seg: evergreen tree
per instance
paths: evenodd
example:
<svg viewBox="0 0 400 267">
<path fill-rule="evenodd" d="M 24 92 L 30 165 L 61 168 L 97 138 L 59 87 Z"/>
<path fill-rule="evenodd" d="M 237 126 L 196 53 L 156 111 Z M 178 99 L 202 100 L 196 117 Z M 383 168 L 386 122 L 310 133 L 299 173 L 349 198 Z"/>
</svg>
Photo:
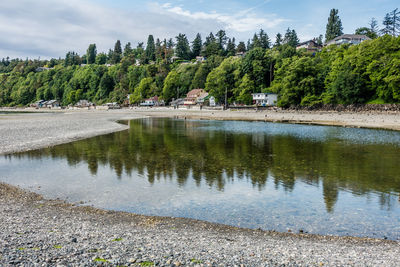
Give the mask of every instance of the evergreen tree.
<svg viewBox="0 0 400 267">
<path fill-rule="evenodd" d="M 133 48 L 132 50 L 131 44 L 129 41 L 125 46 L 123 54 L 124 57 L 127 57 L 133 53 Z"/>
<path fill-rule="evenodd" d="M 378 23 L 376 19 L 374 18 L 372 18 L 369 25 L 370 27 L 371 32 L 375 34 L 376 36 L 377 37 L 378 37 L 378 33 L 379 31 L 378 27 Z"/>
<path fill-rule="evenodd" d="M 262 29 L 261 29 L 259 33 L 259 37 L 260 47 L 264 49 L 266 49 L 270 48 L 270 40 L 266 32 Z"/>
<path fill-rule="evenodd" d="M 155 45 L 156 61 L 159 61 L 163 59 L 163 50 L 164 52 L 162 44 L 159 38 L 157 38 Z"/>
<path fill-rule="evenodd" d="M 246 46 L 244 42 L 240 42 L 237 47 L 236 50 L 237 53 L 242 53 L 246 52 Z"/>
<path fill-rule="evenodd" d="M 382 23 L 384 26 L 383 30 L 382 28 L 381 30 L 381 34 L 384 35 L 388 34 L 389 36 L 393 31 L 393 23 L 391 17 L 389 13 L 387 13 Z"/>
<path fill-rule="evenodd" d="M 145 62 L 147 63 L 151 61 L 155 61 L 156 59 L 155 50 L 155 44 L 153 35 L 149 35 L 147 42 L 147 44 L 145 52 Z"/>
<path fill-rule="evenodd" d="M 278 33 L 276 36 L 276 40 L 274 46 L 277 47 L 281 46 L 283 42 L 283 41 L 281 33 Z"/>
<path fill-rule="evenodd" d="M 338 15 L 338 9 L 331 9 L 330 14 L 326 28 L 325 41 L 327 42 L 343 34 L 343 29 L 341 20 L 339 16 Z"/>
<path fill-rule="evenodd" d="M 371 29 L 367 27 L 360 27 L 362 28 L 357 28 L 355 32 L 355 34 L 360 35 L 365 35 L 372 39 L 378 38 L 377 37 L 377 35 L 371 31 Z"/>
<path fill-rule="evenodd" d="M 120 63 L 122 55 L 122 49 L 120 40 L 117 40 L 116 44 L 115 42 L 114 50 L 112 54 L 112 58 L 111 60 L 112 64 L 116 64 Z"/>
<path fill-rule="evenodd" d="M 219 30 L 221 31 L 218 31 L 216 35 L 217 41 L 219 45 L 219 49 L 222 51 L 226 50 L 225 49 L 225 46 L 228 38 L 225 31 L 223 30 Z"/>
<path fill-rule="evenodd" d="M 87 64 L 94 64 L 96 60 L 97 53 L 96 44 L 90 44 L 87 50 L 87 57 L 86 55 Z"/>
<path fill-rule="evenodd" d="M 296 31 L 293 29 L 294 30 L 290 30 L 290 28 L 288 28 L 283 41 L 284 44 L 288 44 L 289 46 L 296 47 L 298 45 L 299 41 Z"/>
<path fill-rule="evenodd" d="M 202 49 L 202 41 L 200 33 L 197 33 L 196 37 L 192 43 L 192 57 L 195 58 L 198 56 L 200 56 Z"/>
<path fill-rule="evenodd" d="M 226 52 L 227 52 L 227 56 L 234 56 L 236 53 L 236 51 L 235 38 L 231 39 L 229 38 L 228 40 Z"/>
<path fill-rule="evenodd" d="M 177 41 L 176 48 L 175 52 L 177 57 L 178 57 L 185 60 L 189 60 L 190 58 L 190 49 L 188 40 L 185 34 L 179 34 L 176 38 Z"/>
<path fill-rule="evenodd" d="M 219 55 L 220 47 L 220 46 L 212 32 L 206 38 L 206 40 L 204 44 L 204 56 L 209 57 L 213 55 Z"/>
<path fill-rule="evenodd" d="M 80 56 L 76 53 L 72 51 L 71 51 L 66 54 L 66 55 L 64 63 L 64 66 L 72 66 L 81 64 L 81 60 Z"/>
<path fill-rule="evenodd" d="M 314 39 L 317 44 L 321 46 L 323 45 L 323 35 L 321 34 L 320 33 L 319 37 L 318 37 Z"/>
<path fill-rule="evenodd" d="M 382 31 L 383 34 L 390 34 L 393 36 L 398 36 L 400 33 L 400 12 L 397 7 L 396 9 L 395 9 L 391 12 L 387 14 L 386 15 L 383 22 L 384 28 Z"/>
<path fill-rule="evenodd" d="M 261 44 L 257 34 L 255 33 L 253 36 L 252 40 L 251 41 L 250 47 L 247 49 L 250 50 L 257 48 L 260 48 L 261 46 Z"/>
</svg>

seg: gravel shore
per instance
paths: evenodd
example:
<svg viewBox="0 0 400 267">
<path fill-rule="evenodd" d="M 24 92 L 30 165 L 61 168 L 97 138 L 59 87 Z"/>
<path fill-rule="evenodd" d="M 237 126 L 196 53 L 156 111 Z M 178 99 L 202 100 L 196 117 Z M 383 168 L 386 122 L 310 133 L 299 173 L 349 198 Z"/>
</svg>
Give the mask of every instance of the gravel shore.
<svg viewBox="0 0 400 267">
<path fill-rule="evenodd" d="M 0 266 L 59 266 L 118 265 L 149 266 L 153 265 L 166 266 L 369 266 L 399 266 L 400 243 L 392 241 L 349 237 L 337 237 L 283 233 L 243 229 L 188 219 L 153 217 L 81 207 L 58 200 L 45 200 L 40 196 L 6 184 L 0 184 Z M 95 111 L 56 113 L 14 114 L 0 115 L 0 154 L 4 154 L 54 145 L 105 133 L 126 129 L 126 126 L 116 123 L 117 120 L 130 119 L 146 116 L 166 116 L 165 110 L 148 110 Z M 168 116 L 192 118 L 236 119 L 247 118 L 246 112 L 194 111 L 171 111 Z M 349 121 L 340 122 L 353 127 L 368 127 L 363 125 L 350 125 L 351 119 L 355 123 L 371 116 L 377 120 L 382 119 L 379 126 L 377 122 L 366 124 L 392 129 L 390 125 L 398 127 L 399 119 L 397 114 L 356 115 L 346 114 Z M 274 115 L 273 111 L 266 112 L 250 112 L 255 120 L 261 120 Z M 275 116 L 289 118 L 292 114 L 280 113 Z"/>
</svg>

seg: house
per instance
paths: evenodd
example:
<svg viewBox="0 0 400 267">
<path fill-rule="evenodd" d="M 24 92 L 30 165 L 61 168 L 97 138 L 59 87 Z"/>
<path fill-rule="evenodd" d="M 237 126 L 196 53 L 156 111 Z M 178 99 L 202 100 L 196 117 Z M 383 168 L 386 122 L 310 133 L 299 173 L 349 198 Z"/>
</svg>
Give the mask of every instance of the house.
<svg viewBox="0 0 400 267">
<path fill-rule="evenodd" d="M 158 96 L 155 96 L 150 98 L 145 100 L 145 101 L 140 104 L 140 106 L 145 106 L 150 107 L 155 106 L 159 106 L 160 104 Z"/>
<path fill-rule="evenodd" d="M 246 52 L 237 52 L 235 56 L 238 58 L 243 58 L 246 54 Z"/>
<path fill-rule="evenodd" d="M 315 40 L 310 40 L 299 44 L 296 46 L 296 50 L 302 49 L 306 49 L 307 52 L 312 52 L 312 53 L 320 51 L 322 49 L 322 45 L 318 44 Z"/>
<path fill-rule="evenodd" d="M 347 44 L 355 44 L 355 45 L 359 44 L 364 41 L 368 40 L 372 40 L 370 38 L 365 35 L 348 34 L 344 34 L 335 38 L 332 40 L 329 41 L 324 45 L 327 46 L 334 44 L 338 45 Z"/>
<path fill-rule="evenodd" d="M 211 96 L 210 96 L 208 100 L 209 102 L 209 106 L 211 107 L 215 107 L 216 105 L 215 97 Z"/>
<path fill-rule="evenodd" d="M 192 90 L 188 93 L 186 98 L 185 99 L 184 105 L 196 105 L 197 101 L 198 98 L 206 93 L 208 93 L 203 89 L 196 89 Z"/>
<path fill-rule="evenodd" d="M 196 104 L 198 104 L 203 105 L 204 104 L 207 99 L 208 101 L 209 95 L 210 94 L 206 92 L 202 94 L 196 99 Z"/>
<path fill-rule="evenodd" d="M 57 100 L 52 100 L 45 102 L 44 107 L 51 108 L 56 108 L 60 107 L 60 102 Z"/>
<path fill-rule="evenodd" d="M 87 100 L 80 100 L 76 103 L 75 107 L 82 108 L 87 108 L 95 105 Z"/>
<path fill-rule="evenodd" d="M 44 103 L 47 102 L 43 100 L 39 100 L 34 103 L 30 105 L 30 107 L 37 108 L 42 108 Z"/>
<path fill-rule="evenodd" d="M 173 63 L 177 61 L 178 60 L 180 60 L 180 57 L 174 56 L 172 56 L 170 60 L 171 63 Z"/>
<path fill-rule="evenodd" d="M 202 56 L 197 56 L 196 59 L 197 64 L 198 63 L 202 63 L 206 61 L 206 58 Z"/>
<path fill-rule="evenodd" d="M 261 106 L 276 106 L 278 96 L 277 94 L 269 93 L 254 93 L 256 94 L 252 94 L 253 100 L 253 104 Z"/>
<path fill-rule="evenodd" d="M 172 106 L 176 107 L 180 105 L 184 105 L 185 99 L 181 98 L 179 98 L 170 102 L 170 106 Z"/>
<path fill-rule="evenodd" d="M 107 109 L 119 109 L 121 108 L 119 104 L 117 102 L 113 102 L 111 103 L 106 103 L 105 106 L 109 108 Z"/>
<path fill-rule="evenodd" d="M 48 70 L 54 69 L 54 66 L 53 68 L 43 67 L 39 67 L 35 69 L 35 72 L 42 72 Z"/>
</svg>

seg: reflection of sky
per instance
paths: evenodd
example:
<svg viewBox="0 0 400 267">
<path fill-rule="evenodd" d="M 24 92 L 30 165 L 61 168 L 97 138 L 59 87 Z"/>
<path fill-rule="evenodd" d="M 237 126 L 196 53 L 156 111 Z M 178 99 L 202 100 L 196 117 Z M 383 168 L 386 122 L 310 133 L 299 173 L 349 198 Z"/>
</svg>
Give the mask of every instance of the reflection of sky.
<svg viewBox="0 0 400 267">
<path fill-rule="evenodd" d="M 349 192 L 341 191 L 333 213 L 326 212 L 322 189 L 322 184 L 312 185 L 297 181 L 292 191 L 287 191 L 280 184 L 276 187 L 273 177 L 269 176 L 265 186 L 262 190 L 252 185 L 249 179 L 226 179 L 223 192 L 207 185 L 203 179 L 198 187 L 193 179 L 188 179 L 184 185 L 178 186 L 176 177 L 161 178 L 150 185 L 147 178 L 147 171 L 142 175 L 133 170 L 131 177 L 124 174 L 120 180 L 109 166 L 100 166 L 96 175 L 91 175 L 85 163 L 80 163 L 72 167 L 68 165 L 66 160 L 44 158 L 40 160 L 23 158 L 11 158 L 0 157 L 0 180 L 12 184 L 40 193 L 49 198 L 60 198 L 72 202 L 83 201 L 87 204 L 102 208 L 132 212 L 149 215 L 187 217 L 238 226 L 282 231 L 302 229 L 311 233 L 368 236 L 377 237 L 387 236 L 393 239 L 400 239 L 400 209 L 397 201 L 393 198 L 394 205 L 392 210 L 387 210 L 380 206 L 378 197 L 372 193 L 366 196 L 357 196 Z"/>
<path fill-rule="evenodd" d="M 400 147 L 400 132 L 383 130 L 350 128 L 326 126 L 304 125 L 277 123 L 253 122 L 246 122 L 244 121 L 232 123 L 231 121 L 194 121 L 192 122 L 198 124 L 198 129 L 205 131 L 221 131 L 231 133 L 251 134 L 256 140 L 261 140 L 263 136 L 292 136 L 301 139 L 306 139 L 316 141 L 325 141 L 329 139 L 346 143 L 361 144 L 394 144 Z"/>
</svg>

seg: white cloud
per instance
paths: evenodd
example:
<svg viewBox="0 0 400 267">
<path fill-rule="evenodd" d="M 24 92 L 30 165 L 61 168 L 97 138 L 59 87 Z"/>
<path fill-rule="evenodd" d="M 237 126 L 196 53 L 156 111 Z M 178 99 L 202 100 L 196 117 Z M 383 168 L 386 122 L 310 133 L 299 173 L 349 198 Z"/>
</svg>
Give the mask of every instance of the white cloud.
<svg viewBox="0 0 400 267">
<path fill-rule="evenodd" d="M 143 6 L 143 10 L 124 10 L 102 6 L 90 0 L 19 0 L 17 1 L 0 1 L 0 58 L 8 56 L 13 57 L 47 58 L 54 57 L 63 57 L 65 53 L 72 50 L 81 54 L 85 52 L 90 43 L 96 43 L 99 52 L 107 52 L 109 48 L 113 48 L 114 44 L 117 39 L 124 43 L 130 41 L 134 46 L 139 42 L 146 41 L 149 34 L 153 34 L 157 38 L 173 38 L 180 33 L 185 33 L 192 39 L 197 32 L 204 34 L 221 29 L 225 29 L 234 36 L 245 39 L 251 37 L 252 33 L 261 28 L 268 30 L 274 28 L 285 20 L 274 15 L 265 15 L 261 17 L 254 13 L 253 9 L 244 10 L 235 14 L 226 14 L 215 12 L 191 12 L 179 6 L 174 6 L 170 4 L 151 3 Z"/>
<path fill-rule="evenodd" d="M 278 17 L 274 14 L 265 14 L 261 17 L 253 11 L 256 7 L 251 8 L 232 14 L 227 14 L 215 12 L 205 13 L 207 12 L 193 12 L 186 10 L 179 6 L 174 6 L 169 3 L 164 4 L 159 6 L 158 10 L 165 11 L 161 13 L 168 13 L 180 16 L 187 19 L 198 20 L 213 20 L 225 26 L 225 29 L 234 31 L 239 32 L 244 32 L 255 31 L 261 28 L 267 29 L 272 29 L 276 27 L 287 20 Z M 155 8 L 158 4 L 154 4 Z"/>
</svg>

